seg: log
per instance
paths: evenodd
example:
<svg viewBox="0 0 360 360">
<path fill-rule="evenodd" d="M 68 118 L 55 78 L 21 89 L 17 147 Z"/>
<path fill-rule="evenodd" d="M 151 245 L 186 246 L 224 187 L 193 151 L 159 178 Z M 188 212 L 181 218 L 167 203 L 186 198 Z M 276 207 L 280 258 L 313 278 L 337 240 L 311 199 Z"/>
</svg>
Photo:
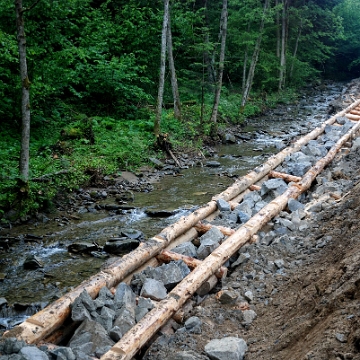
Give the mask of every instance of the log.
<svg viewBox="0 0 360 360">
<path fill-rule="evenodd" d="M 276 198 L 262 209 L 232 235 L 228 238 L 181 282 L 171 291 L 165 299 L 160 302 L 157 307 L 152 310 L 146 315 L 131 329 L 125 334 L 121 340 L 117 343 L 105 354 L 101 358 L 101 360 L 130 360 L 141 348 L 172 315 L 176 311 L 177 311 L 198 288 L 205 281 L 226 261 L 270 220 L 286 207 L 289 198 L 297 198 L 300 194 L 309 189 L 316 176 L 322 171 L 327 164 L 331 162 L 342 145 L 352 134 L 360 128 L 360 121 L 333 146 L 326 156 L 318 161 L 304 176 L 300 183 L 293 184 L 281 195 Z"/>
<path fill-rule="evenodd" d="M 256 185 L 250 185 L 249 188 L 249 190 L 254 191 L 258 191 L 262 188 L 260 186 Z"/>
<path fill-rule="evenodd" d="M 351 120 L 355 121 L 359 121 L 360 119 L 360 115 L 354 115 L 349 113 L 344 116 Z"/>
<path fill-rule="evenodd" d="M 280 178 L 286 181 L 287 182 L 299 182 L 301 179 L 301 177 L 299 177 L 292 175 L 279 172 L 275 171 L 270 171 L 268 175 L 269 177 L 274 178 Z"/>
<path fill-rule="evenodd" d="M 191 269 L 193 269 L 200 265 L 202 262 L 201 260 L 188 256 L 180 254 L 170 251 L 163 251 L 158 255 L 155 257 L 160 261 L 168 263 L 168 262 L 181 260 L 185 262 L 187 266 Z M 217 278 L 221 279 L 225 277 L 228 269 L 225 267 L 221 267 L 215 274 Z"/>
<path fill-rule="evenodd" d="M 350 113 L 356 115 L 360 115 L 360 111 L 356 109 L 354 109 L 350 111 Z"/>
<path fill-rule="evenodd" d="M 82 283 L 72 291 L 29 318 L 24 322 L 13 329 L 5 333 L 3 337 L 16 337 L 29 343 L 36 343 L 50 334 L 62 325 L 70 313 L 70 305 L 85 289 L 93 298 L 97 295 L 102 286 L 106 286 L 109 288 L 113 287 L 138 268 L 171 244 L 175 239 L 193 227 L 198 221 L 202 220 L 217 210 L 216 199 L 223 199 L 226 201 L 230 201 L 247 189 L 247 188 L 266 176 L 268 172 L 272 170 L 276 167 L 290 154 L 297 151 L 304 145 L 318 136 L 323 132 L 327 124 L 333 124 L 338 116 L 343 116 L 348 112 L 360 104 L 359 99 L 347 108 L 332 117 L 320 126 L 279 153 L 267 160 L 264 164 L 257 167 L 246 175 L 236 180 L 234 184 L 209 202 L 204 206 L 186 217 L 182 217 L 178 222 L 166 228 L 159 234 L 148 240 L 131 253 L 124 256 L 110 267 L 93 276 L 88 280 Z"/>
<path fill-rule="evenodd" d="M 218 278 L 214 275 L 212 275 L 196 290 L 196 294 L 200 296 L 203 296 L 207 294 L 216 286 L 218 282 Z"/>
<path fill-rule="evenodd" d="M 193 227 L 197 230 L 197 231 L 199 234 L 203 234 L 210 230 L 213 227 L 215 227 L 219 229 L 223 235 L 228 236 L 232 235 L 235 231 L 233 229 L 221 226 L 217 226 L 210 224 L 206 224 L 200 221 Z"/>
</svg>

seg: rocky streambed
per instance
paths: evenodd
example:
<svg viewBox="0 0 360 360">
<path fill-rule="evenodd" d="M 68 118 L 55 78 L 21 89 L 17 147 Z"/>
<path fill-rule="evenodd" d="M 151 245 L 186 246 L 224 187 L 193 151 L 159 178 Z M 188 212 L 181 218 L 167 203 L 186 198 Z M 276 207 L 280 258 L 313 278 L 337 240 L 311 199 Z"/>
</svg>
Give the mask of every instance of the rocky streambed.
<svg viewBox="0 0 360 360">
<path fill-rule="evenodd" d="M 265 307 L 273 305 L 273 299 L 278 292 L 279 284 L 288 281 L 290 272 L 305 264 L 307 258 L 326 246 L 329 239 L 320 237 L 313 243 L 309 238 L 315 227 L 313 220 L 326 209 L 332 209 L 356 181 L 355 171 L 349 162 L 350 156 L 337 168 L 319 177 L 316 192 L 308 196 L 312 202 L 304 209 L 305 198 L 289 203 L 289 212 L 283 213 L 277 218 L 261 233 L 257 243 L 245 246 L 227 265 L 231 268 L 230 276 L 212 291 L 213 295 L 196 295 L 188 306 L 187 323 L 183 324 L 172 323 L 162 330 L 160 338 L 150 347 L 144 357 L 153 358 L 206 358 L 213 356 L 204 349 L 207 342 L 212 343 L 207 348 L 215 347 L 215 353 L 225 348 L 234 349 L 236 358 L 242 358 L 249 344 L 257 343 L 247 339 L 246 335 L 259 312 Z M 120 301 L 118 305 L 91 305 L 91 309 L 84 308 L 91 313 L 82 319 L 90 322 L 102 318 L 98 322 L 105 330 L 107 341 L 117 341 L 108 334 L 116 326 L 114 320 L 119 324 L 139 321 L 139 303 L 143 302 L 149 304 L 140 310 L 142 315 L 151 308 L 149 300 L 161 300 L 161 296 L 152 294 L 154 289 L 164 295 L 177 282 L 172 279 L 169 284 L 158 275 L 147 272 L 134 279 L 130 287 L 119 285 L 122 294 L 127 289 L 130 298 L 137 301 L 130 300 L 131 306 Z M 254 212 L 287 187 L 286 183 L 278 179 L 264 183 L 259 192 L 251 192 L 235 211 L 228 208 L 228 204 L 218 203 L 222 215 L 212 224 L 230 227 L 236 227 L 247 220 Z M 311 143 L 300 152 L 287 160 L 282 170 L 298 176 L 305 172 L 313 163 L 333 142 L 338 128 L 329 127 L 321 142 Z M 191 242 L 178 251 L 201 259 L 221 243 L 221 238 L 214 228 L 197 240 L 196 246 Z M 90 350 L 86 356 L 98 356 L 109 344 L 102 346 L 97 342 L 94 350 Z M 114 313 L 122 308 L 126 315 L 126 320 L 117 321 Z M 266 135 L 260 132 L 255 137 L 260 141 L 266 139 Z M 175 272 L 165 268 L 159 274 L 167 274 Z M 183 263 L 180 267 L 184 276 L 188 273 Z M 103 290 L 106 296 L 113 301 L 114 295 Z M 152 283 L 149 292 L 145 285 L 146 281 Z M 89 326 L 84 325 L 86 336 L 89 336 Z M 292 137 L 288 137 L 276 142 L 291 141 Z M 80 356 L 75 353 L 84 349 L 73 349 L 73 355 Z M 210 342 L 225 336 L 225 340 Z M 115 299 L 121 297 L 116 290 Z M 101 303 L 103 299 L 99 298 L 97 304 Z M 3 299 L 3 307 L 8 307 Z M 123 328 L 118 335 L 124 333 Z M 78 301 L 84 303 L 83 299 Z M 98 350 L 98 354 L 93 353 Z"/>
</svg>

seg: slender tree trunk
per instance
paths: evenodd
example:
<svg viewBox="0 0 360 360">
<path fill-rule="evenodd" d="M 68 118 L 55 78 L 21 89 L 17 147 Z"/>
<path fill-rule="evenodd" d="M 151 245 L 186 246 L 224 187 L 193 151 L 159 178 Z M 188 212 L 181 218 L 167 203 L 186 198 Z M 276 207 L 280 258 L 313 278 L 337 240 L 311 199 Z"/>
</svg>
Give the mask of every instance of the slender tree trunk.
<svg viewBox="0 0 360 360">
<path fill-rule="evenodd" d="M 167 44 L 168 52 L 169 66 L 171 73 L 171 82 L 174 104 L 174 115 L 176 119 L 181 120 L 181 105 L 177 79 L 174 60 L 173 55 L 172 36 L 171 27 L 171 19 L 170 14 L 168 18 L 167 37 Z"/>
<path fill-rule="evenodd" d="M 299 27 L 298 32 L 294 49 L 293 58 L 291 65 L 290 71 L 289 78 L 292 79 L 294 67 L 295 62 L 297 54 L 299 41 L 301 36 L 302 28 L 303 24 L 303 20 L 301 19 Z"/>
<path fill-rule="evenodd" d="M 277 40 L 276 45 L 276 55 L 279 59 L 280 57 L 280 46 L 281 42 L 280 31 L 280 17 L 279 12 L 280 11 L 276 10 L 276 36 Z M 279 3 L 278 0 L 275 1 L 275 6 L 278 6 Z"/>
<path fill-rule="evenodd" d="M 280 64 L 279 85 L 279 90 L 283 89 L 285 85 L 286 71 L 286 48 L 287 26 L 287 0 L 283 0 L 282 19 L 281 43 L 281 49 Z"/>
<path fill-rule="evenodd" d="M 212 113 L 210 121 L 215 124 L 217 121 L 218 108 L 219 106 L 221 91 L 224 68 L 225 56 L 226 39 L 227 31 L 227 20 L 228 16 L 227 7 L 227 0 L 223 0 L 223 5 L 221 17 L 221 46 L 219 62 L 219 69 L 215 92 L 213 110 L 212 108 Z"/>
<path fill-rule="evenodd" d="M 207 4 L 207 0 L 205 0 L 204 3 L 204 13 L 205 23 L 206 29 L 204 42 L 205 46 L 205 48 L 203 56 L 206 66 L 207 69 L 208 81 L 210 84 L 214 84 L 216 81 L 216 73 L 213 64 L 213 59 L 211 59 L 209 52 L 210 47 L 209 34 L 209 29 L 208 31 L 209 25 L 208 11 Z"/>
<path fill-rule="evenodd" d="M 160 128 L 162 112 L 163 99 L 165 76 L 166 64 L 166 57 L 167 37 L 167 33 L 169 14 L 169 0 L 164 0 L 164 12 L 162 33 L 161 42 L 161 49 L 160 66 L 159 85 L 158 89 L 157 108 L 157 112 L 156 117 L 154 121 L 154 133 L 157 138 L 160 133 Z"/>
<path fill-rule="evenodd" d="M 22 0 L 15 0 L 17 35 L 19 55 L 20 74 L 22 85 L 22 98 L 21 102 L 22 126 L 21 147 L 19 169 L 21 180 L 27 184 L 29 176 L 29 155 L 30 133 L 30 121 L 31 117 L 30 110 L 30 95 L 29 91 L 30 83 L 28 76 L 26 53 L 26 39 L 25 35 L 23 14 L 24 10 L 22 4 Z"/>
<path fill-rule="evenodd" d="M 265 0 L 264 8 L 259 31 L 259 35 L 256 42 L 248 74 L 245 87 L 242 98 L 241 107 L 244 107 L 248 99 L 252 85 L 255 71 L 261 47 L 262 36 L 265 22 L 265 18 L 269 5 L 269 0 Z"/>
<path fill-rule="evenodd" d="M 244 93 L 246 84 L 247 72 L 248 53 L 249 48 L 248 44 L 246 44 L 246 46 L 244 56 L 243 72 L 242 79 L 242 93 Z M 247 27 L 248 33 L 250 32 L 250 20 Z"/>
</svg>

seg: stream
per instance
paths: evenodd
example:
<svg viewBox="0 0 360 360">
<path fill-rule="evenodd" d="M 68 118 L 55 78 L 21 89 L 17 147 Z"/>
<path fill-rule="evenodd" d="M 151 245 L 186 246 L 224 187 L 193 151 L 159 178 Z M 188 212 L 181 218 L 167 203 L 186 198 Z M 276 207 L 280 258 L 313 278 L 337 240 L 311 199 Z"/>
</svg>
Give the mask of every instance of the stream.
<svg viewBox="0 0 360 360">
<path fill-rule="evenodd" d="M 94 213 L 77 214 L 77 219 L 71 221 L 65 226 L 55 218 L 47 222 L 0 229 L 0 235 L 3 240 L 8 236 L 10 241 L 2 241 L 0 251 L 0 332 L 16 325 L 35 312 L 60 297 L 72 288 L 99 271 L 107 259 L 104 252 L 97 257 L 88 255 L 69 253 L 67 249 L 68 245 L 78 241 L 95 242 L 102 247 L 108 239 L 121 236 L 123 230 L 134 229 L 142 232 L 146 238 L 156 235 L 164 228 L 203 204 L 207 203 L 213 196 L 221 192 L 234 182 L 236 177 L 244 175 L 299 135 L 307 133 L 326 119 L 329 105 L 341 92 L 343 85 L 333 83 L 320 90 L 304 93 L 297 104 L 283 106 L 278 109 L 269 111 L 267 115 L 250 120 L 248 125 L 240 132 L 248 136 L 249 140 L 239 140 L 237 144 L 215 146 L 214 156 L 204 159 L 202 166 L 196 166 L 181 170 L 179 176 L 166 175 L 153 185 L 154 189 L 150 192 L 136 193 L 132 204 L 133 209 L 125 210 L 119 214 L 102 211 Z M 43 266 L 36 269 L 25 269 L 23 265 L 25 260 L 31 254 L 40 259 Z M 161 210 L 172 211 L 173 215 L 165 217 L 154 217 L 146 215 L 148 210 Z M 219 163 L 217 167 L 206 166 L 209 161 Z"/>
</svg>

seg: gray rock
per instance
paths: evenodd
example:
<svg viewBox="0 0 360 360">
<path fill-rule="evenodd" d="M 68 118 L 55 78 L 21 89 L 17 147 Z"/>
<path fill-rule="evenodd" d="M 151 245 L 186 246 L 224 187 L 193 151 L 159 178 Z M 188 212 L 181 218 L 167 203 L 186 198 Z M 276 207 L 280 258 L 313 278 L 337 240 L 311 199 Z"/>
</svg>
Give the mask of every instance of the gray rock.
<svg viewBox="0 0 360 360">
<path fill-rule="evenodd" d="M 127 239 L 125 238 L 123 239 L 107 241 L 104 246 L 104 251 L 108 252 L 108 253 L 117 255 L 126 253 L 131 251 L 137 248 L 140 244 L 139 240 L 131 239 Z"/>
<path fill-rule="evenodd" d="M 50 355 L 51 354 L 56 357 L 56 360 L 60 360 L 60 354 L 64 356 L 62 357 L 67 360 L 76 360 L 76 356 L 70 347 L 59 347 L 55 349 L 50 351 Z"/>
<path fill-rule="evenodd" d="M 214 227 L 213 227 L 203 235 L 200 238 L 200 245 L 198 249 L 197 250 L 197 257 L 200 259 L 204 259 L 213 251 L 219 246 L 221 241 L 224 237 L 224 236 L 218 228 Z"/>
<path fill-rule="evenodd" d="M 7 354 L 18 353 L 21 349 L 21 348 L 26 346 L 28 345 L 24 342 L 26 341 L 20 341 L 15 338 L 4 338 L 6 339 L 2 342 L 0 342 L 0 353 Z"/>
<path fill-rule="evenodd" d="M 94 321 L 85 320 L 79 327 L 75 332 L 68 345 L 74 351 L 75 355 L 77 351 L 83 352 L 90 356 L 94 356 L 97 347 L 108 346 L 113 346 L 114 342 L 107 336 L 107 332 L 102 325 Z"/>
<path fill-rule="evenodd" d="M 149 157 L 150 162 L 152 162 L 154 164 L 156 168 L 160 169 L 164 167 L 165 165 L 159 160 L 155 158 L 151 157 L 150 159 Z"/>
<path fill-rule="evenodd" d="M 235 302 L 238 299 L 239 295 L 238 293 L 232 290 L 224 290 L 220 293 L 219 300 L 222 304 L 231 304 Z"/>
<path fill-rule="evenodd" d="M 243 202 L 247 203 L 251 208 L 258 202 L 262 200 L 262 198 L 259 192 L 260 191 L 252 191 L 244 195 Z"/>
<path fill-rule="evenodd" d="M 184 243 L 179 245 L 172 249 L 172 251 L 177 253 L 180 254 L 192 257 L 196 257 L 197 255 L 197 249 L 193 243 L 191 242 L 186 242 Z"/>
<path fill-rule="evenodd" d="M 243 224 L 250 220 L 251 216 L 250 216 L 246 213 L 242 211 L 239 211 L 238 214 L 238 219 L 241 224 Z"/>
<path fill-rule="evenodd" d="M 148 298 L 139 297 L 137 307 L 142 308 L 146 308 L 144 309 L 150 310 L 154 308 L 154 305 L 152 301 Z"/>
<path fill-rule="evenodd" d="M 277 235 L 274 231 L 270 231 L 263 236 L 260 241 L 260 244 L 268 246 L 269 245 L 272 243 Z"/>
<path fill-rule="evenodd" d="M 274 263 L 277 268 L 280 269 L 284 267 L 285 263 L 283 259 L 278 259 L 274 260 Z"/>
<path fill-rule="evenodd" d="M 218 210 L 222 212 L 227 211 L 231 212 L 231 207 L 229 203 L 226 201 L 222 199 L 217 199 L 219 200 L 216 200 Z"/>
<path fill-rule="evenodd" d="M 222 143 L 226 144 L 227 143 L 235 144 L 236 143 L 236 139 L 234 135 L 229 133 L 227 133 L 222 136 Z"/>
<path fill-rule="evenodd" d="M 148 279 L 147 278 L 143 284 L 140 294 L 141 296 L 152 299 L 157 301 L 162 300 L 167 296 L 167 291 L 164 285 L 160 281 L 153 279 Z"/>
<path fill-rule="evenodd" d="M 100 358 L 111 349 L 112 346 L 107 345 L 107 346 L 96 347 L 98 348 L 95 351 L 95 356 L 96 358 Z"/>
<path fill-rule="evenodd" d="M 105 306 L 101 308 L 101 312 L 99 317 L 97 317 L 96 321 L 99 323 L 108 331 L 113 327 L 113 321 L 115 317 L 115 311 Z"/>
<path fill-rule="evenodd" d="M 253 215 L 254 215 L 258 212 L 269 203 L 265 202 L 267 201 L 261 201 L 256 203 L 254 208 L 252 216 Z"/>
<path fill-rule="evenodd" d="M 271 179 L 266 181 L 262 184 L 260 192 L 261 196 L 262 196 L 266 195 L 270 193 L 272 197 L 276 197 L 282 194 L 287 190 L 287 186 L 286 182 L 282 179 Z"/>
<path fill-rule="evenodd" d="M 24 269 L 35 270 L 33 269 L 43 268 L 44 265 L 42 261 L 38 256 L 34 255 L 28 255 L 25 260 L 23 264 Z"/>
<path fill-rule="evenodd" d="M 8 304 L 8 300 L 7 302 L 6 298 L 2 297 L 0 297 L 0 308 L 3 306 Z"/>
<path fill-rule="evenodd" d="M 125 283 L 122 282 L 117 286 L 114 299 L 117 308 L 120 308 L 125 307 L 134 311 L 134 310 L 136 306 L 136 295 L 133 291 L 130 286 Z"/>
<path fill-rule="evenodd" d="M 147 308 L 139 307 L 138 306 L 135 310 L 135 317 L 136 323 L 140 321 L 149 311 Z"/>
<path fill-rule="evenodd" d="M 49 359 L 48 355 L 34 346 L 26 346 L 22 348 L 21 347 L 20 353 L 22 356 L 24 360 L 49 360 Z"/>
<path fill-rule="evenodd" d="M 136 322 L 135 319 L 135 309 L 129 309 L 125 307 L 122 307 L 121 309 L 117 311 L 116 316 L 116 318 L 114 322 L 114 327 L 119 327 L 122 334 L 124 334 L 134 326 Z"/>
<path fill-rule="evenodd" d="M 208 167 L 216 168 L 221 166 L 220 162 L 216 161 L 209 161 L 204 164 Z"/>
<path fill-rule="evenodd" d="M 231 265 L 232 268 L 238 266 L 243 265 L 247 263 L 251 257 L 252 256 L 248 253 L 241 253 L 236 261 L 233 263 Z"/>
<path fill-rule="evenodd" d="M 243 313 L 243 320 L 242 325 L 246 326 L 250 325 L 254 321 L 257 316 L 257 315 L 254 310 L 244 310 Z"/>
<path fill-rule="evenodd" d="M 188 332 L 196 334 L 200 334 L 201 332 L 201 328 L 202 324 L 201 319 L 195 316 L 193 316 L 191 317 L 185 321 L 184 326 Z"/>
<path fill-rule="evenodd" d="M 295 211 L 300 209 L 304 209 L 304 205 L 295 199 L 291 198 L 288 201 L 288 208 L 291 212 L 295 212 Z"/>
<path fill-rule="evenodd" d="M 246 291 L 244 295 L 244 297 L 247 301 L 252 302 L 254 300 L 254 296 L 252 292 L 253 291 Z"/>
<path fill-rule="evenodd" d="M 243 339 L 234 337 L 224 337 L 226 338 L 212 340 L 207 344 L 206 344 L 204 349 L 206 353 L 210 358 L 212 360 L 242 360 L 248 348 L 246 343 Z"/>
<path fill-rule="evenodd" d="M 342 343 L 346 343 L 347 341 L 347 336 L 344 334 L 340 333 L 336 333 L 335 336 L 338 341 Z"/>
<path fill-rule="evenodd" d="M 119 326 L 115 326 L 109 331 L 109 335 L 112 340 L 116 342 L 117 342 L 121 339 L 123 335 Z"/>
<path fill-rule="evenodd" d="M 338 124 L 343 125 L 347 122 L 348 119 L 345 117 L 337 117 L 336 120 Z"/>
<path fill-rule="evenodd" d="M 134 229 L 128 228 L 130 229 L 125 229 L 121 231 L 121 235 L 125 236 L 126 237 L 131 239 L 135 239 L 135 240 L 140 238 L 144 236 L 144 235 L 141 231 Z"/>
<path fill-rule="evenodd" d="M 250 218 L 252 215 L 252 210 L 255 204 L 256 203 L 250 204 L 248 204 L 250 203 L 242 201 L 238 206 L 237 205 L 233 212 L 236 212 L 237 215 L 240 211 L 241 212 L 249 216 Z"/>
</svg>

